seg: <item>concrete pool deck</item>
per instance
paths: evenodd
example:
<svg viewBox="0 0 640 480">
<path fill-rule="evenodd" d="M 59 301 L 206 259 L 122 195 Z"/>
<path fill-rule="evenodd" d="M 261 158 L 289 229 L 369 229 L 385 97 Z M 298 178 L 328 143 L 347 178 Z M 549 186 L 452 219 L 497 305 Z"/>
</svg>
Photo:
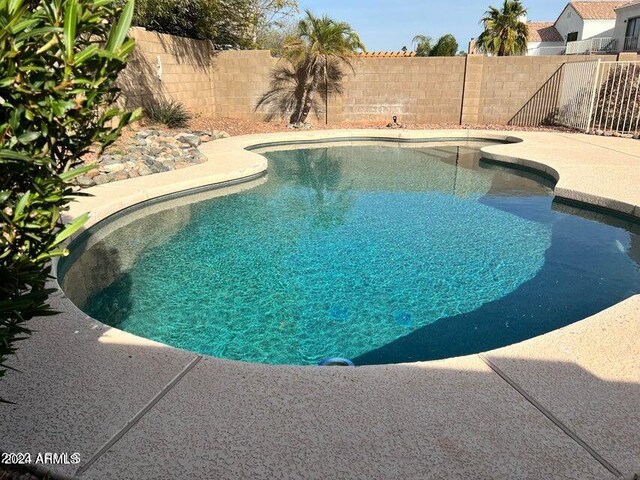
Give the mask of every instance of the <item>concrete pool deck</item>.
<svg viewBox="0 0 640 480">
<path fill-rule="evenodd" d="M 84 315 L 58 290 L 51 302 L 63 314 L 30 322 L 35 335 L 23 344 L 12 361 L 13 371 L 0 383 L 1 395 L 18 403 L 0 406 L 0 451 L 32 453 L 32 462 L 40 452 L 80 453 L 80 464 L 36 466 L 43 472 L 50 468 L 56 477 L 89 479 L 258 478 L 367 478 L 598 479 L 631 478 L 640 471 L 640 300 L 639 294 L 590 318 L 526 342 L 482 354 L 433 362 L 343 369 L 256 365 L 221 360 L 171 348 L 109 327 Z M 126 206 L 168 193 L 259 174 L 268 167 L 264 158 L 243 148 L 273 142 L 370 137 L 396 139 L 439 138 L 486 138 L 523 140 L 519 143 L 485 147 L 484 157 L 540 170 L 558 178 L 557 196 L 606 208 L 640 220 L 640 141 L 561 133 L 463 131 L 363 131 L 315 131 L 234 137 L 206 144 L 201 150 L 211 161 L 194 167 L 90 188 L 93 195 L 75 203 L 71 214 L 92 211 L 91 225 Z"/>
</svg>

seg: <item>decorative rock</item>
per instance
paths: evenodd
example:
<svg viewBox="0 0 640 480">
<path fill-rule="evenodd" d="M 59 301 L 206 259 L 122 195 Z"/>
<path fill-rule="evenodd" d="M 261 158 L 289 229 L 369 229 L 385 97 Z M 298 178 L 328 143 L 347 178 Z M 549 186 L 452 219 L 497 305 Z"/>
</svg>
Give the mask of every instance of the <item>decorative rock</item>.
<svg viewBox="0 0 640 480">
<path fill-rule="evenodd" d="M 151 165 L 155 162 L 155 158 L 149 155 L 143 155 L 141 159 L 142 162 L 147 165 Z"/>
<path fill-rule="evenodd" d="M 76 180 L 76 183 L 82 188 L 86 188 L 94 185 L 94 180 L 86 175 L 81 175 L 83 176 L 79 176 Z"/>
<path fill-rule="evenodd" d="M 92 179 L 100 173 L 97 167 L 96 169 L 91 170 L 84 175 L 90 179 Z"/>
<path fill-rule="evenodd" d="M 111 163 L 113 164 L 101 165 L 100 169 L 102 172 L 111 173 L 117 172 L 121 171 L 125 169 L 125 165 L 121 163 Z"/>
<path fill-rule="evenodd" d="M 122 156 L 120 155 L 103 155 L 100 159 L 100 163 L 101 165 L 105 165 L 118 164 L 122 162 Z"/>
<path fill-rule="evenodd" d="M 202 143 L 200 138 L 196 135 L 190 134 L 180 134 L 177 138 L 178 141 L 193 147 L 197 147 L 198 146 Z"/>
<path fill-rule="evenodd" d="M 159 145 L 161 147 L 166 147 L 171 145 L 174 143 L 174 139 L 170 137 L 158 137 L 156 141 Z"/>
<path fill-rule="evenodd" d="M 230 137 L 227 133 L 222 131 L 182 131 L 177 133 L 152 129 L 136 131 L 134 136 L 130 138 L 126 144 L 120 145 L 122 152 L 105 154 L 98 158 L 97 168 L 76 179 L 76 184 L 83 188 L 120 180 L 178 169 L 205 162 L 207 159 L 197 148 L 200 144 L 222 138 Z"/>
<path fill-rule="evenodd" d="M 227 138 L 231 136 L 226 132 L 224 131 L 213 131 L 211 134 L 212 138 L 215 139 Z"/>
<path fill-rule="evenodd" d="M 109 179 L 107 175 L 104 174 L 100 174 L 93 178 L 93 183 L 94 181 L 95 185 L 99 185 L 104 184 L 109 182 Z"/>
<path fill-rule="evenodd" d="M 167 160 L 162 162 L 164 167 L 168 170 L 175 170 L 176 168 L 176 163 L 172 160 Z"/>
<path fill-rule="evenodd" d="M 124 180 L 129 178 L 129 173 L 126 171 L 119 171 L 115 173 L 114 178 L 115 181 Z"/>
<path fill-rule="evenodd" d="M 137 171 L 140 176 L 144 176 L 149 175 L 153 173 L 149 166 L 145 165 L 142 165 L 138 167 Z"/>
</svg>

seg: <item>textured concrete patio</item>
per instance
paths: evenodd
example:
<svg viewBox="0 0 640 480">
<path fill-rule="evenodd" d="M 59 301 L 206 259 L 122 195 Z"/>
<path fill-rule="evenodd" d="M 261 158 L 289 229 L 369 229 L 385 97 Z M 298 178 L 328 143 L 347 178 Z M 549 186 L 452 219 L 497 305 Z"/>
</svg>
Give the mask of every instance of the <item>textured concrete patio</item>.
<svg viewBox="0 0 640 480">
<path fill-rule="evenodd" d="M 276 367 L 226 361 L 182 351 L 105 326 L 82 313 L 59 290 L 52 302 L 63 314 L 30 322 L 35 335 L 22 345 L 12 364 L 17 370 L 0 383 L 1 395 L 18 402 L 0 407 L 0 451 L 11 452 L 80 452 L 79 465 L 38 465 L 40 471 L 52 470 L 56 477 L 90 479 L 258 478 L 495 479 L 631 479 L 640 469 L 640 363 L 637 341 L 640 336 L 640 295 L 578 323 L 523 343 L 483 354 L 435 362 L 355 368 Z M 256 175 L 268 168 L 264 157 L 245 150 L 247 146 L 274 142 L 369 137 L 404 139 L 431 138 L 508 138 L 519 143 L 486 147 L 484 157 L 544 171 L 558 179 L 556 195 L 618 212 L 640 220 L 640 141 L 558 133 L 513 133 L 461 131 L 364 131 L 297 132 L 291 133 L 236 137 L 209 143 L 202 150 L 211 161 L 186 169 L 91 188 L 93 195 L 76 203 L 71 214 L 92 211 L 91 224 L 129 205 L 172 192 Z"/>
</svg>

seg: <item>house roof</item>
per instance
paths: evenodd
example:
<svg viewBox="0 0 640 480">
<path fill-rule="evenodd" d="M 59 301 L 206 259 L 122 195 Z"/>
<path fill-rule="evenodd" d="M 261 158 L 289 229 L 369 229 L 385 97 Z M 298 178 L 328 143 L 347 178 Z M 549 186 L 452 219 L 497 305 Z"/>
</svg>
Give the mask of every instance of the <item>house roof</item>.
<svg viewBox="0 0 640 480">
<path fill-rule="evenodd" d="M 529 31 L 528 38 L 528 42 L 563 42 L 563 37 L 554 26 L 554 22 L 528 22 Z"/>
<path fill-rule="evenodd" d="M 583 20 L 612 20 L 616 19 L 615 9 L 628 4 L 629 0 L 619 1 L 574 1 L 568 2 Z"/>
<path fill-rule="evenodd" d="M 631 6 L 639 5 L 640 4 L 640 0 L 634 0 L 627 2 L 615 8 L 618 10 Z"/>
<path fill-rule="evenodd" d="M 378 52 L 364 52 L 360 53 L 360 57 L 379 58 L 390 58 L 411 57 L 416 57 L 416 51 L 410 51 L 388 52 L 380 51 Z"/>
</svg>

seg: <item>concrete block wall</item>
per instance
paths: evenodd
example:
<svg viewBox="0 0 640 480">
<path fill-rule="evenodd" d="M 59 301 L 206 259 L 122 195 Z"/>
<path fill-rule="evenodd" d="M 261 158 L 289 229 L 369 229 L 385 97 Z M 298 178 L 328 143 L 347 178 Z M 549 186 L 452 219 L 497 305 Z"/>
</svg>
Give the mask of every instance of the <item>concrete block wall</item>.
<svg viewBox="0 0 640 480">
<path fill-rule="evenodd" d="M 470 104 L 467 110 L 467 116 L 463 116 L 463 123 L 492 124 L 504 125 L 510 123 L 516 116 L 558 71 L 565 62 L 593 61 L 599 58 L 606 60 L 615 60 L 617 56 L 541 56 L 519 57 L 482 57 L 470 56 L 469 65 L 482 64 L 482 70 L 477 115 Z M 468 77 L 469 87 L 477 88 L 476 76 L 472 79 Z M 469 93 L 476 90 L 466 89 L 465 94 Z"/>
<path fill-rule="evenodd" d="M 463 89 L 463 99 L 460 123 L 467 124 L 477 124 L 479 119 L 481 103 L 484 103 L 483 90 L 484 60 L 484 56 L 472 55 L 466 56 Z"/>
<path fill-rule="evenodd" d="M 264 108 L 256 112 L 256 107 L 261 97 L 268 91 L 271 81 L 271 73 L 278 60 L 272 58 L 269 51 L 251 50 L 243 51 L 225 51 L 219 52 L 214 55 L 212 67 L 212 82 L 215 88 L 215 115 L 221 118 L 226 117 L 250 120 L 248 119 L 262 120 L 266 114 Z"/>
<path fill-rule="evenodd" d="M 128 106 L 144 106 L 160 99 L 172 99 L 181 103 L 192 112 L 210 115 L 215 114 L 215 105 L 214 84 L 212 80 L 212 71 L 214 50 L 210 42 L 183 38 L 147 31 L 141 28 L 132 28 L 129 33 L 136 41 L 136 47 L 131 60 L 119 80 Z"/>
<path fill-rule="evenodd" d="M 403 123 L 451 123 L 459 121 L 462 104 L 462 91 L 465 63 L 465 59 L 460 57 L 448 58 L 363 58 L 354 62 L 355 74 L 350 72 L 344 83 L 344 93 L 339 102 L 334 101 L 330 106 L 330 118 L 348 122 L 371 121 L 389 121 L 393 115 L 397 115 Z"/>
<path fill-rule="evenodd" d="M 544 98 L 554 75 L 564 62 L 603 60 L 617 60 L 615 55 L 604 56 L 490 57 L 472 55 L 467 57 L 400 58 L 359 58 L 354 63 L 354 73 L 347 68 L 341 96 L 331 96 L 329 103 L 329 122 L 374 122 L 387 123 L 394 114 L 404 123 L 522 124 L 513 121 L 519 118 L 543 118 L 545 113 L 539 107 L 553 109 L 552 101 Z M 269 90 L 273 70 L 279 63 L 266 51 L 215 51 L 209 42 L 175 37 L 133 28 L 130 33 L 138 42 L 132 60 L 120 79 L 126 103 L 131 106 L 143 105 L 159 98 L 169 98 L 180 102 L 193 112 L 217 118 L 234 118 L 248 120 L 265 120 L 267 112 L 264 108 L 256 109 L 259 100 Z M 636 54 L 621 54 L 626 61 L 640 59 Z M 310 114 L 310 122 L 324 122 L 324 110 L 318 119 Z M 158 60 L 163 74 L 158 78 Z"/>
</svg>

